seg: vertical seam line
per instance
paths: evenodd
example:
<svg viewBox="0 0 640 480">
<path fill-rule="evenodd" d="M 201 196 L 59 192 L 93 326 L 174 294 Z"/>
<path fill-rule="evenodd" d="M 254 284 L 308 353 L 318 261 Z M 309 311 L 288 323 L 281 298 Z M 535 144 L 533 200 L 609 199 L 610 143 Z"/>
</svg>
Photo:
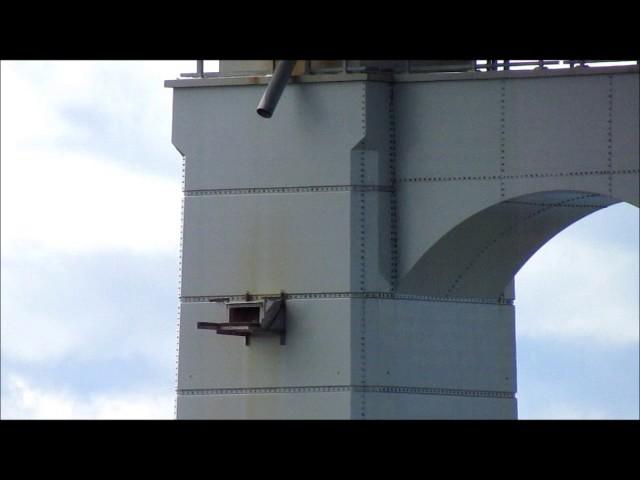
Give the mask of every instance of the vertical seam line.
<svg viewBox="0 0 640 480">
<path fill-rule="evenodd" d="M 178 278 L 178 297 L 179 299 L 177 312 L 176 333 L 175 375 L 174 379 L 175 387 L 175 391 L 178 392 L 179 372 L 180 335 L 182 303 L 181 299 L 182 291 L 183 250 L 184 224 L 185 198 L 184 193 L 181 200 L 180 232 L 179 245 Z M 185 182 L 186 156 L 182 156 L 182 191 L 184 192 L 185 189 Z M 178 420 L 178 396 L 176 392 L 174 403 L 174 418 Z"/>
<path fill-rule="evenodd" d="M 397 191 L 396 174 L 396 126 L 394 96 L 394 83 L 389 83 L 389 101 L 388 105 L 389 113 L 389 133 L 388 137 L 389 141 L 388 155 L 389 169 L 389 183 L 391 184 L 390 203 L 390 243 L 391 253 L 390 288 L 391 292 L 395 292 L 397 287 L 398 275 L 398 227 L 397 223 L 398 219 Z"/>
<path fill-rule="evenodd" d="M 613 129 L 612 125 L 613 103 L 613 79 L 612 75 L 608 75 L 608 124 L 607 147 L 607 156 L 608 178 L 608 191 L 609 195 L 613 195 L 612 183 L 613 157 L 612 159 L 613 141 Z"/>
<path fill-rule="evenodd" d="M 365 192 L 359 192 L 360 209 L 359 207 L 360 226 L 360 291 L 366 291 L 366 227 L 365 223 L 366 217 L 366 203 Z M 366 335 L 365 298 L 361 299 L 360 318 L 360 381 L 361 386 L 366 388 Z M 367 173 L 366 172 L 365 154 L 366 146 L 366 95 L 367 83 L 363 81 L 363 87 L 361 103 L 362 138 L 363 138 L 362 148 L 360 152 L 360 179 L 363 184 Z M 365 388 L 363 388 L 360 394 L 360 418 L 366 418 L 366 395 Z"/>
<path fill-rule="evenodd" d="M 503 198 L 505 197 L 505 125 L 505 79 L 501 80 L 500 93 L 500 197 Z"/>
</svg>

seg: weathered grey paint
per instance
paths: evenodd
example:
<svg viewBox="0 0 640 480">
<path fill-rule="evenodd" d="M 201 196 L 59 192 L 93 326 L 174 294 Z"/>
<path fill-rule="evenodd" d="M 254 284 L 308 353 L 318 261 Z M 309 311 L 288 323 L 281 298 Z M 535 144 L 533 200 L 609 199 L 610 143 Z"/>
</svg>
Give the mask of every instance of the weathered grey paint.
<svg viewBox="0 0 640 480">
<path fill-rule="evenodd" d="M 636 67 L 568 71 L 377 75 L 360 74 L 302 75 L 286 87 L 273 119 L 258 118 L 254 109 L 265 87 L 261 77 L 167 81 L 174 90 L 173 143 L 185 157 L 185 184 L 177 418 L 516 418 L 515 318 L 513 276 L 532 254 L 557 233 L 584 216 L 621 200 L 638 206 L 638 71 Z M 215 335 L 215 331 L 195 329 L 198 321 L 225 321 L 227 296 L 279 294 L 282 289 L 287 293 L 287 344 L 281 347 L 277 336 L 253 338 L 247 347 L 242 338 Z"/>
</svg>

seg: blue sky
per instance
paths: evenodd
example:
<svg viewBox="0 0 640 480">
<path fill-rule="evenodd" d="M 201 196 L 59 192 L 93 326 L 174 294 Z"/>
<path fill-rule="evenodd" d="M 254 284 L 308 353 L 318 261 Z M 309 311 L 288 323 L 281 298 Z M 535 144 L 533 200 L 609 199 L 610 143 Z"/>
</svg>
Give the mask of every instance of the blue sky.
<svg viewBox="0 0 640 480">
<path fill-rule="evenodd" d="M 195 62 L 1 62 L 1 348 L 1 418 L 174 418 L 174 397 L 181 186 L 181 157 L 171 144 L 171 90 L 163 88 L 163 81 L 195 69 Z M 519 418 L 639 418 L 638 209 L 623 203 L 593 214 L 561 233 L 530 260 L 516 277 Z M 207 70 L 215 70 L 215 62 L 207 63 Z"/>
</svg>

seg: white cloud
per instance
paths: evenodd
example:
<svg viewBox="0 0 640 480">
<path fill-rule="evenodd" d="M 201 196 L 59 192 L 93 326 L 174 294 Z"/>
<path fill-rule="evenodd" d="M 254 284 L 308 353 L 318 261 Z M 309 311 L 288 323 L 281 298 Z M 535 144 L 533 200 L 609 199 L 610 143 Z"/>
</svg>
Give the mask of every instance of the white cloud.
<svg viewBox="0 0 640 480">
<path fill-rule="evenodd" d="M 23 361 L 41 363 L 56 361 L 68 354 L 89 345 L 82 329 L 67 321 L 61 321 L 50 316 L 36 315 L 22 316 L 10 315 L 8 310 L 3 308 L 3 319 L 1 324 L 2 332 L 2 354 Z M 96 353 L 95 348 L 92 353 Z"/>
<path fill-rule="evenodd" d="M 16 255 L 45 250 L 76 253 L 114 249 L 123 249 L 139 252 L 157 253 L 177 251 L 180 227 L 180 182 L 154 176 L 133 173 L 96 156 L 83 156 L 76 154 L 53 154 L 33 149 L 28 152 L 3 152 L 1 188 L 2 242 L 2 255 Z"/>
<path fill-rule="evenodd" d="M 153 391 L 146 392 L 142 391 L 126 392 L 114 394 L 100 394 L 81 396 L 76 395 L 64 390 L 51 390 L 35 386 L 24 378 L 14 374 L 9 374 L 7 381 L 7 391 L 3 393 L 0 418 L 6 419 L 174 419 L 174 397 L 173 393 Z"/>
<path fill-rule="evenodd" d="M 56 364 L 63 368 L 64 359 L 76 361 L 119 359 L 143 360 L 162 369 L 171 370 L 175 349 L 175 325 L 178 302 L 174 287 L 177 282 L 177 258 L 154 256 L 140 259 L 138 255 L 80 256 L 60 256 L 52 258 L 36 259 L 4 260 L 2 265 L 1 324 L 2 356 L 35 365 Z M 155 268 L 159 261 L 170 267 Z M 175 272 L 170 266 L 175 262 Z"/>
<path fill-rule="evenodd" d="M 150 253 L 176 251 L 178 247 L 180 201 L 179 156 L 170 143 L 171 92 L 162 86 L 162 77 L 176 77 L 185 62 L 2 62 L 2 142 L 1 147 L 2 255 L 37 255 L 45 251 L 75 252 L 116 249 Z M 87 136 L 86 125 L 62 117 L 63 106 L 84 104 L 88 111 L 100 112 L 113 123 L 123 125 L 142 138 L 136 138 L 138 147 L 116 144 L 114 152 L 95 149 L 85 152 L 64 146 Z M 118 166 L 116 155 L 124 156 L 128 148 L 140 149 L 139 145 L 161 145 L 157 149 L 176 159 L 175 177 L 171 178 L 137 172 L 134 166 Z"/>
<path fill-rule="evenodd" d="M 22 143 L 50 141 L 68 134 L 76 135 L 83 132 L 69 129 L 58 112 L 60 105 L 86 105 L 131 125 L 139 124 L 146 127 L 155 127 L 159 124 L 170 125 L 172 90 L 163 87 L 163 80 L 176 78 L 181 72 L 195 70 L 195 62 L 181 61 L 2 61 L 2 83 L 1 87 L 3 124 L 2 132 Z M 151 138 L 162 141 L 170 142 L 170 136 L 164 136 L 167 132 L 152 128 L 147 130 Z"/>
<path fill-rule="evenodd" d="M 51 105 L 51 101 L 47 97 L 47 90 L 35 88 L 33 83 L 35 79 L 25 75 L 21 75 L 17 67 L 26 65 L 24 63 L 8 62 L 3 61 L 1 65 L 0 102 L 2 142 L 2 158 L 3 164 L 8 158 L 6 154 L 9 146 L 15 149 L 18 145 L 22 145 L 30 141 L 36 141 L 40 143 L 49 143 L 61 137 L 66 132 L 66 126 Z M 40 79 L 45 85 L 46 79 Z"/>
<path fill-rule="evenodd" d="M 626 249 L 600 243 L 573 233 L 571 228 L 559 235 L 546 245 L 525 265 L 516 278 L 517 332 L 519 336 L 538 338 L 547 337 L 580 339 L 602 344 L 637 344 L 639 339 L 638 263 L 637 240 Z M 637 215 L 637 209 L 627 206 L 632 215 Z M 607 215 L 606 210 L 596 215 Z M 588 218 L 580 222 L 588 222 Z"/>
<path fill-rule="evenodd" d="M 2 334 L 2 358 L 23 362 L 31 368 L 46 365 L 64 377 L 68 360 L 76 366 L 85 361 L 141 361 L 173 378 L 175 348 L 175 308 L 157 308 L 165 299 L 147 298 L 176 280 L 172 271 L 170 280 L 141 275 L 134 269 L 144 267 L 144 258 L 166 263 L 177 260 L 180 225 L 180 157 L 171 144 L 171 89 L 163 88 L 163 81 L 195 69 L 195 62 L 1 62 L 1 162 Z M 143 391 L 80 395 L 58 388 L 43 388 L 35 375 L 31 381 L 8 373 L 3 369 L 2 418 L 173 418 L 173 394 L 160 391 L 148 394 Z M 96 281 L 105 275 L 103 269 L 80 268 L 84 261 L 99 268 L 99 258 L 135 263 L 123 271 L 137 275 L 133 280 L 111 272 L 107 281 Z M 108 279 L 122 282 L 127 286 L 110 287 Z"/>
<path fill-rule="evenodd" d="M 171 107 L 171 90 L 163 87 L 162 81 L 195 68 L 195 62 L 2 62 L 0 212 L 2 223 L 0 234 L 2 261 L 2 354 L 18 360 L 37 363 L 57 361 L 69 355 L 79 358 L 142 356 L 162 365 L 173 355 L 174 309 L 159 317 L 158 310 L 135 306 L 135 311 L 123 311 L 119 304 L 123 298 L 108 298 L 115 290 L 92 291 L 85 286 L 104 287 L 94 279 L 105 275 L 104 270 L 88 271 L 78 266 L 84 260 L 107 254 L 114 260 L 132 261 L 131 253 L 138 258 L 174 259 L 177 273 L 181 199 L 180 178 L 180 156 L 170 143 Z M 122 162 L 126 148 L 138 153 L 147 144 L 175 163 L 175 175 L 156 175 Z M 121 124 L 123 131 L 131 130 L 131 145 L 93 146 L 92 141 L 104 141 L 88 134 L 92 111 L 101 113 L 108 123 Z M 68 118 L 63 114 L 67 105 L 83 105 L 88 119 L 85 126 L 81 118 Z M 146 293 L 161 292 L 165 284 L 157 279 Z M 73 140 L 88 138 L 88 149 L 75 148 Z M 43 300 L 59 299 L 55 306 L 41 307 Z M 60 279 L 71 279 L 74 285 L 62 285 Z M 100 309 L 89 302 L 100 300 Z M 92 277 L 85 282 L 83 275 Z"/>
<path fill-rule="evenodd" d="M 614 419 L 614 416 L 608 411 L 600 406 L 595 406 L 581 405 L 576 402 L 566 403 L 562 402 L 546 401 L 535 405 L 532 410 L 528 412 L 527 419 L 552 420 L 595 420 Z M 522 415 L 520 418 L 524 418 Z"/>
</svg>

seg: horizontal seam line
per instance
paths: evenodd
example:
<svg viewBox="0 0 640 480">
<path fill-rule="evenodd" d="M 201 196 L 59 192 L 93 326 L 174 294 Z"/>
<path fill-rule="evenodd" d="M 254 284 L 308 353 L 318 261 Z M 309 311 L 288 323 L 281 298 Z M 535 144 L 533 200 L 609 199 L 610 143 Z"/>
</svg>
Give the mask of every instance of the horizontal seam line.
<svg viewBox="0 0 640 480">
<path fill-rule="evenodd" d="M 502 203 L 508 204 L 521 205 L 525 206 L 540 207 L 550 207 L 573 208 L 604 208 L 610 206 L 609 204 L 605 205 L 592 204 L 572 205 L 568 204 L 546 203 L 542 203 L 519 201 L 513 201 L 509 200 Z"/>
<path fill-rule="evenodd" d="M 507 299 L 501 300 L 490 298 L 464 297 L 444 297 L 417 295 L 385 292 L 327 292 L 325 293 L 285 293 L 285 299 L 306 299 L 339 298 L 355 298 L 391 300 L 401 300 L 456 303 L 469 303 L 482 304 L 505 305 L 513 305 L 513 299 Z M 236 295 L 213 295 L 191 296 L 181 296 L 180 301 L 184 303 L 197 303 L 220 302 L 231 300 L 241 300 L 246 298 L 246 294 L 240 294 Z M 257 299 L 274 296 L 277 294 L 252 294 L 250 298 Z"/>
<path fill-rule="evenodd" d="M 195 189 L 183 190 L 184 196 L 228 195 L 231 194 L 250 194 L 273 193 L 294 193 L 348 191 L 375 191 L 392 192 L 394 187 L 390 185 L 331 185 L 327 186 L 303 186 L 281 187 L 245 187 L 217 189 Z"/>
<path fill-rule="evenodd" d="M 207 395 L 234 395 L 282 393 L 302 393 L 350 391 L 349 392 L 408 394 L 427 395 L 496 398 L 515 398 L 515 392 L 505 391 L 461 389 L 430 387 L 393 386 L 374 385 L 317 385 L 313 386 L 260 387 L 213 388 L 177 389 L 176 394 L 188 396 Z"/>
<path fill-rule="evenodd" d="M 542 178 L 568 176 L 610 175 L 631 174 L 638 174 L 640 170 L 629 169 L 627 170 L 603 170 L 581 171 L 550 173 L 531 173 L 516 175 L 490 175 L 468 176 L 448 176 L 401 177 L 396 180 L 397 183 L 437 182 L 440 181 L 470 181 L 481 180 L 485 181 L 519 179 Z"/>
</svg>

